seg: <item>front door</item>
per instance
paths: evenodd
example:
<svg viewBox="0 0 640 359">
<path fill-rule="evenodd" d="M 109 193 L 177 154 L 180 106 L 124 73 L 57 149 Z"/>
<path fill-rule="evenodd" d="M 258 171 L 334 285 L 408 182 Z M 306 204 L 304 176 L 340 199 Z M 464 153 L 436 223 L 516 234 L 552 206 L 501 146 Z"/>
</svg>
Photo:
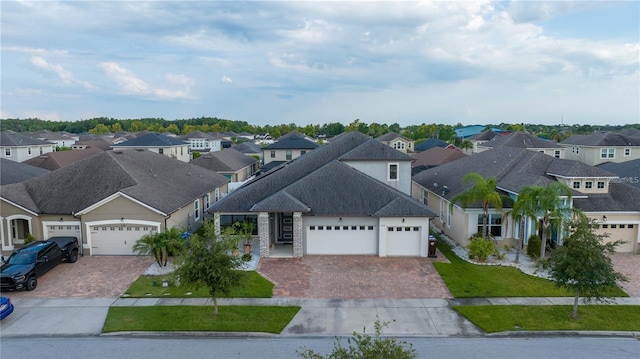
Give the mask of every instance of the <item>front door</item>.
<svg viewBox="0 0 640 359">
<path fill-rule="evenodd" d="M 277 242 L 282 243 L 293 243 L 293 213 L 283 213 L 280 215 L 279 226 L 279 234 Z"/>
</svg>

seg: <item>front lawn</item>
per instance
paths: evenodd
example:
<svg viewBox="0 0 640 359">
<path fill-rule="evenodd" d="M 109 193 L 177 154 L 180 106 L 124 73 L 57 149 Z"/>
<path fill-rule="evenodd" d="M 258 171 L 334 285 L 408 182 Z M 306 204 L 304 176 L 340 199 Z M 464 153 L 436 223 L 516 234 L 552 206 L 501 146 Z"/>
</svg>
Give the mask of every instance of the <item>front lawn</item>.
<svg viewBox="0 0 640 359">
<path fill-rule="evenodd" d="M 203 286 L 196 291 L 191 291 L 179 286 L 174 285 L 176 282 L 172 274 L 168 275 L 144 275 L 139 277 L 128 289 L 123 296 L 136 298 L 147 297 L 160 297 L 173 298 L 196 297 L 210 297 L 209 290 Z M 239 298 L 271 298 L 274 285 L 255 271 L 240 271 L 241 275 L 241 282 L 240 286 L 233 288 L 228 296 L 221 294 L 218 297 Z M 162 286 L 162 279 L 170 280 L 170 285 L 167 287 Z"/>
<path fill-rule="evenodd" d="M 293 318 L 300 308 L 296 306 L 277 307 L 271 306 L 220 306 L 218 317 L 213 316 L 213 306 L 152 306 L 148 307 L 110 307 L 102 332 L 152 331 L 157 332 L 184 331 L 247 332 L 280 333 Z"/>
<path fill-rule="evenodd" d="M 578 310 L 578 319 L 569 318 L 573 307 L 568 305 L 548 306 L 528 306 L 506 305 L 504 306 L 457 306 L 453 308 L 486 332 L 490 333 L 508 331 L 546 331 L 550 330 L 589 331 L 640 331 L 640 306 L 613 305 L 579 305 Z"/>
<path fill-rule="evenodd" d="M 458 257 L 443 240 L 438 240 L 438 249 L 449 259 L 450 263 L 437 262 L 433 264 L 454 297 L 463 298 L 488 297 L 572 297 L 573 294 L 563 289 L 556 287 L 553 281 L 528 275 L 513 267 L 492 266 L 478 265 L 467 262 Z M 628 297 L 626 293 L 619 288 L 615 288 L 609 295 L 613 297 Z"/>
</svg>

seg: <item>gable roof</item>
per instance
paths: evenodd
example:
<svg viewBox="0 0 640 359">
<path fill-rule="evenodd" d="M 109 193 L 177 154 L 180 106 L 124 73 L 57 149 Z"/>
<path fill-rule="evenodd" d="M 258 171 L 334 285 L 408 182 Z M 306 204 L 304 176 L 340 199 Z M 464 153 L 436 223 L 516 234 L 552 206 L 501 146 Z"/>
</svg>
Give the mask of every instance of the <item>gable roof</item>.
<svg viewBox="0 0 640 359">
<path fill-rule="evenodd" d="M 47 153 L 30 159 L 23 162 L 23 163 L 38 167 L 52 171 L 90 157 L 101 152 L 105 152 L 101 148 L 93 147 L 88 147 L 88 148 L 81 150 L 60 151 Z"/>
<path fill-rule="evenodd" d="M 198 139 L 217 140 L 222 140 L 222 136 L 218 134 L 217 135 L 206 133 L 196 130 L 184 135 L 178 136 L 178 138 L 184 141 L 186 141 L 190 139 Z"/>
<path fill-rule="evenodd" d="M 640 136 L 628 136 L 620 133 L 606 132 L 597 132 L 589 135 L 574 135 L 560 142 L 561 144 L 570 145 L 595 146 L 640 146 Z"/>
<path fill-rule="evenodd" d="M 10 184 L 22 182 L 49 172 L 48 170 L 23 163 L 21 163 L 3 158 L 0 158 L 0 185 Z"/>
<path fill-rule="evenodd" d="M 287 149 L 315 149 L 320 146 L 316 143 L 294 135 L 293 135 L 281 140 L 277 141 L 263 148 L 264 150 Z"/>
<path fill-rule="evenodd" d="M 409 142 L 413 142 L 414 140 L 407 137 L 394 132 L 391 132 L 384 134 L 376 138 L 375 139 L 382 142 L 387 142 L 392 141 L 399 138 L 405 141 Z"/>
<path fill-rule="evenodd" d="M 499 135 L 499 134 L 491 130 L 487 130 L 480 133 L 468 137 L 468 140 L 476 141 L 480 141 L 484 140 L 486 141 L 490 140 Z"/>
<path fill-rule="evenodd" d="M 252 142 L 242 142 L 231 147 L 242 153 L 249 154 L 258 154 L 262 152 L 262 148 L 254 143 Z"/>
<path fill-rule="evenodd" d="M 32 146 L 51 145 L 55 145 L 55 143 L 34 138 L 24 134 L 10 130 L 0 131 L 0 146 L 7 147 L 21 147 Z"/>
<path fill-rule="evenodd" d="M 611 172 L 615 174 L 619 177 L 618 181 L 640 188 L 640 159 L 635 159 L 633 160 L 627 161 L 619 163 L 615 163 L 609 162 L 598 165 L 595 167 Z"/>
<path fill-rule="evenodd" d="M 542 186 L 557 182 L 555 175 L 566 177 L 595 177 L 602 178 L 614 176 L 613 174 L 582 163 L 578 161 L 557 158 L 522 148 L 504 146 L 486 151 L 426 170 L 414 176 L 412 180 L 424 187 L 435 192 L 449 200 L 472 186 L 472 184 L 463 185 L 462 179 L 468 172 L 475 172 L 484 177 L 496 177 L 498 188 L 511 193 L 519 193 L 522 187 L 531 185 Z M 448 190 L 440 192 L 445 185 Z M 582 196 L 579 192 L 573 191 Z"/>
<path fill-rule="evenodd" d="M 443 148 L 449 146 L 449 143 L 440 139 L 428 139 L 426 140 L 421 142 L 415 145 L 414 148 L 417 151 L 425 151 L 435 147 L 439 147 Z"/>
<path fill-rule="evenodd" d="M 250 157 L 232 148 L 228 148 L 221 151 L 209 152 L 191 161 L 192 164 L 218 172 L 236 172 L 258 162 L 258 160 L 252 157 Z"/>
<path fill-rule="evenodd" d="M 509 135 L 492 137 L 489 141 L 479 144 L 479 146 L 488 147 L 508 146 L 512 147 L 529 148 L 565 148 L 554 141 L 543 139 L 531 134 L 522 132 L 517 132 Z"/>
<path fill-rule="evenodd" d="M 376 140 L 372 141 L 368 141 L 338 157 L 342 161 L 365 161 L 370 160 L 377 161 L 381 160 L 404 161 L 413 161 L 413 157 L 409 155 L 394 149 Z"/>
<path fill-rule="evenodd" d="M 457 148 L 452 148 L 434 147 L 430 149 L 419 153 L 411 155 L 416 159 L 412 164 L 413 167 L 420 166 L 436 166 L 444 164 L 462 158 L 466 157 L 468 156 Z"/>
<path fill-rule="evenodd" d="M 436 216 L 422 204 L 409 196 L 341 162 L 343 155 L 353 152 L 358 153 L 357 148 L 364 145 L 369 148 L 368 142 L 376 142 L 384 147 L 388 147 L 358 132 L 348 132 L 335 137 L 332 142 L 267 173 L 237 189 L 212 206 L 210 212 L 232 212 L 287 211 L 303 212 L 313 215 L 375 216 L 379 215 L 416 216 L 424 216 L 431 217 Z M 399 212 L 389 214 L 392 209 Z"/>
<path fill-rule="evenodd" d="M 118 144 L 114 144 L 113 147 L 159 147 L 176 146 L 180 146 L 185 145 L 185 142 L 177 138 L 167 136 L 157 133 L 152 132 L 136 137 L 124 142 Z"/>
<path fill-rule="evenodd" d="M 21 183 L 3 186 L 1 196 L 6 199 L 36 213 L 59 214 L 68 214 L 77 213 L 117 193 L 121 193 L 133 198 L 165 214 L 169 214 L 208 192 L 229 182 L 227 178 L 212 171 L 149 151 L 130 149 L 102 152 L 92 157 Z"/>
</svg>

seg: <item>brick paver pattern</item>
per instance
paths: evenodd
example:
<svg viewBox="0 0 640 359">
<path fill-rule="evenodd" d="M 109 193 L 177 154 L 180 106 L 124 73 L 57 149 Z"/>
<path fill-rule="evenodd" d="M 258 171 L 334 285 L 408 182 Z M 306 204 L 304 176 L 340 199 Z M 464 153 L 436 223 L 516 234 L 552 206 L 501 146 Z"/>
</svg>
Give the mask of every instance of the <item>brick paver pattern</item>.
<svg viewBox="0 0 640 359">
<path fill-rule="evenodd" d="M 615 270 L 623 274 L 627 277 L 628 281 L 620 283 L 622 288 L 630 297 L 640 297 L 640 254 L 624 253 L 617 253 L 611 256 Z"/>
<path fill-rule="evenodd" d="M 429 258 L 358 256 L 340 255 L 342 256 L 307 256 L 300 258 L 260 258 L 258 272 L 275 284 L 273 297 L 325 299 L 400 299 L 437 298 L 451 298 L 452 296 L 432 264 L 434 260 Z M 445 258 L 440 254 L 439 258 Z"/>
</svg>

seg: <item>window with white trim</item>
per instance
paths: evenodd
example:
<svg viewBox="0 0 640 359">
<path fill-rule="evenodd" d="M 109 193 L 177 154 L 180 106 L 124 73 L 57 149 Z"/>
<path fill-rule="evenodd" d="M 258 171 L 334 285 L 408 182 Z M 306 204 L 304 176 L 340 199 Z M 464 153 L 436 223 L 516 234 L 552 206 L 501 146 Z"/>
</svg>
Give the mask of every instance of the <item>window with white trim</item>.
<svg viewBox="0 0 640 359">
<path fill-rule="evenodd" d="M 388 169 L 388 180 L 391 181 L 397 181 L 398 179 L 398 164 L 389 164 Z"/>
<path fill-rule="evenodd" d="M 424 205 L 428 206 L 428 192 L 427 190 L 423 190 L 423 196 L 422 200 Z"/>
<path fill-rule="evenodd" d="M 585 188 L 587 189 L 591 189 L 592 187 L 593 182 L 591 181 L 586 181 L 585 184 Z"/>
<path fill-rule="evenodd" d="M 270 153 L 270 158 L 275 158 L 276 156 L 275 150 L 271 150 Z"/>
<path fill-rule="evenodd" d="M 555 150 L 554 153 L 554 157 L 556 158 L 560 158 L 561 156 L 561 151 L 559 150 Z"/>
<path fill-rule="evenodd" d="M 164 154 L 164 149 L 163 148 L 159 148 L 158 150 L 159 152 L 157 153 L 161 154 Z"/>
<path fill-rule="evenodd" d="M 31 155 L 32 153 L 32 148 L 30 147 L 28 147 L 28 155 Z"/>
<path fill-rule="evenodd" d="M 604 189 L 605 187 L 605 183 L 602 181 L 598 181 L 597 184 L 597 188 L 600 189 Z"/>
<path fill-rule="evenodd" d="M 214 192 L 215 201 L 217 202 L 220 198 L 220 189 L 218 188 L 216 188 Z"/>
<path fill-rule="evenodd" d="M 9 157 L 10 155 L 11 157 L 11 148 L 7 148 L 9 147 L 5 148 L 5 156 Z"/>
<path fill-rule="evenodd" d="M 292 150 L 286 150 L 286 160 L 292 160 Z"/>
<path fill-rule="evenodd" d="M 200 217 L 200 211 L 199 204 L 199 200 L 195 200 L 194 203 L 194 219 L 195 221 L 199 221 Z"/>
<path fill-rule="evenodd" d="M 573 184 L 573 188 L 575 189 L 579 189 L 581 186 L 581 182 L 579 181 L 574 181 Z"/>
<path fill-rule="evenodd" d="M 487 233 L 491 234 L 494 237 L 502 237 L 502 214 L 498 213 L 489 213 L 488 216 L 488 224 L 487 222 L 488 228 Z M 483 215 L 479 213 L 478 218 L 478 228 L 477 226 L 478 233 L 483 233 Z"/>
<path fill-rule="evenodd" d="M 210 206 L 210 193 L 207 193 L 205 197 L 205 208 L 209 208 Z"/>
<path fill-rule="evenodd" d="M 601 159 L 611 158 L 615 158 L 615 148 L 602 148 L 601 151 Z"/>
<path fill-rule="evenodd" d="M 627 157 L 631 156 L 631 149 L 629 148 L 625 148 L 624 151 L 624 156 Z"/>
<path fill-rule="evenodd" d="M 448 211 L 447 222 L 447 227 L 451 228 L 451 224 L 452 210 L 453 210 L 452 206 L 449 205 L 447 211 Z"/>
</svg>

